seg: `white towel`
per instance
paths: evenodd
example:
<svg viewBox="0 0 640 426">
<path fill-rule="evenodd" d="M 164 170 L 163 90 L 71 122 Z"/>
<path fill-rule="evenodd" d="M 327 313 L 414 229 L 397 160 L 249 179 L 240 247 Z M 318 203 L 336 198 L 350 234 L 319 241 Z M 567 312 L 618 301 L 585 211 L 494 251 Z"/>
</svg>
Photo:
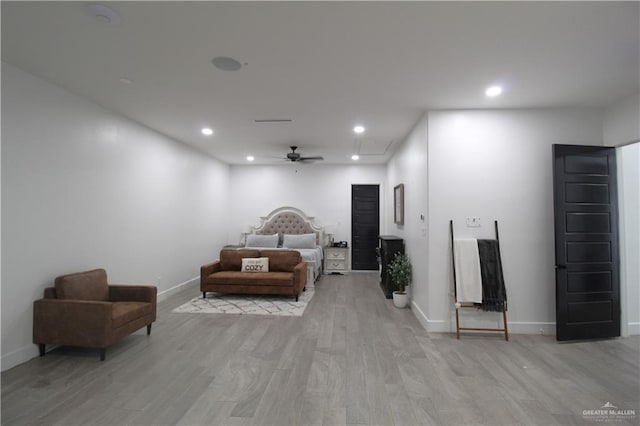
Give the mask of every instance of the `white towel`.
<svg viewBox="0 0 640 426">
<path fill-rule="evenodd" d="M 456 293 L 458 302 L 465 302 L 482 303 L 482 283 L 478 245 L 476 239 L 455 239 L 454 244 L 455 267 L 456 279 Z"/>
</svg>

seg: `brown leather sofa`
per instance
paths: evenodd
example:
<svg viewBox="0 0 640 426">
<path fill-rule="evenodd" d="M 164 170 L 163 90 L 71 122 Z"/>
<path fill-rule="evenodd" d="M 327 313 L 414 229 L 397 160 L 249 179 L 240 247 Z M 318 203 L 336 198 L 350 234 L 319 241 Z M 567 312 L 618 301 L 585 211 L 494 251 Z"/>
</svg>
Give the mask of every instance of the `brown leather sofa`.
<svg viewBox="0 0 640 426">
<path fill-rule="evenodd" d="M 306 270 L 307 264 L 303 261 L 299 252 L 292 250 L 283 250 L 223 249 L 220 253 L 220 260 L 201 266 L 201 280 L 200 289 L 205 299 L 208 292 L 247 294 L 264 294 L 293 295 L 297 301 L 300 294 L 306 287 L 307 274 Z M 260 257 L 269 257 L 269 272 L 241 272 L 242 258 L 257 258 Z"/>
<path fill-rule="evenodd" d="M 55 279 L 55 287 L 49 287 L 44 290 L 44 298 L 34 302 L 33 333 L 33 342 L 39 345 L 40 356 L 45 356 L 45 344 L 100 348 L 100 359 L 104 361 L 107 347 L 124 337 L 145 326 L 149 336 L 152 324 L 156 319 L 156 310 L 157 290 L 156 286 L 108 285 L 106 272 L 103 268 L 60 276 Z"/>
</svg>

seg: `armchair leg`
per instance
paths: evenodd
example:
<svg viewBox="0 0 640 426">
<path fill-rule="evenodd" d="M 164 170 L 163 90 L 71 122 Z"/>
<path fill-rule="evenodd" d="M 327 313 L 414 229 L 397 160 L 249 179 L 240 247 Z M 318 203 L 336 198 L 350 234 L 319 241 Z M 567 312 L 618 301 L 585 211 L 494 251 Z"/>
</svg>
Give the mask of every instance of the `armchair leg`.
<svg viewBox="0 0 640 426">
<path fill-rule="evenodd" d="M 205 291 L 201 292 L 203 293 L 203 299 L 206 299 L 206 292 Z"/>
<path fill-rule="evenodd" d="M 147 335 L 150 335 L 151 331 L 152 325 L 151 323 L 147 325 Z"/>
<path fill-rule="evenodd" d="M 295 298 L 296 303 L 298 301 L 298 297 L 300 296 L 296 295 Z"/>
<path fill-rule="evenodd" d="M 105 361 L 106 355 L 106 348 L 101 348 L 100 351 L 100 361 Z"/>
<path fill-rule="evenodd" d="M 45 355 L 45 349 L 46 345 L 44 344 L 40 344 L 38 345 L 39 349 L 39 356 L 41 356 L 41 357 Z"/>
</svg>

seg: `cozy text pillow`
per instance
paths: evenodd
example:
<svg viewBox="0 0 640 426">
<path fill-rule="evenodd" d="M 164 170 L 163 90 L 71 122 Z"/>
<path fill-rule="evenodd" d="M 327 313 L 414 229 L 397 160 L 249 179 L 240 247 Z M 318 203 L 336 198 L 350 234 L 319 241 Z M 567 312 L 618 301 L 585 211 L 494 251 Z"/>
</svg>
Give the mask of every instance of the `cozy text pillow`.
<svg viewBox="0 0 640 426">
<path fill-rule="evenodd" d="M 302 234 L 298 235 L 290 234 L 284 234 L 283 247 L 293 249 L 312 249 L 316 247 L 316 233 L 311 233 L 309 234 Z"/>
<path fill-rule="evenodd" d="M 249 234 L 246 238 L 246 247 L 267 248 L 276 248 L 278 245 L 278 234 L 268 235 Z"/>
<path fill-rule="evenodd" d="M 269 257 L 262 257 L 260 258 L 243 258 L 242 263 L 241 272 L 269 272 Z"/>
</svg>

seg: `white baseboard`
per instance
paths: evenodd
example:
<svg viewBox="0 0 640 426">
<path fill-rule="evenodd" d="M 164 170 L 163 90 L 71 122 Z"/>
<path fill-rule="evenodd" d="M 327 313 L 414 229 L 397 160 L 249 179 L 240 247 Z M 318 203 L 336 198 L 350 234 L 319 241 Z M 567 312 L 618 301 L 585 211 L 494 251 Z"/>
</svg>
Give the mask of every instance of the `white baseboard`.
<svg viewBox="0 0 640 426">
<path fill-rule="evenodd" d="M 449 332 L 449 326 L 447 322 L 443 320 L 430 320 L 426 315 L 415 302 L 411 301 L 411 309 L 414 314 L 422 326 L 429 332 Z"/>
<path fill-rule="evenodd" d="M 5 371 L 25 362 L 31 359 L 39 356 L 39 352 L 37 344 L 31 344 L 6 354 L 2 355 L 0 363 L 1 365 L 0 370 L 4 372 Z"/>
<path fill-rule="evenodd" d="M 455 333 L 455 318 L 448 320 L 431 320 L 426 315 L 414 302 L 411 302 L 411 309 L 414 314 L 423 327 L 429 332 L 442 333 Z M 556 330 L 556 326 L 555 322 L 514 322 L 508 321 L 508 328 L 510 333 L 517 334 L 534 334 L 555 335 Z M 494 324 L 490 324 L 468 318 L 464 318 L 464 327 L 502 327 L 501 320 Z M 632 324 L 629 324 L 629 330 L 630 334 L 634 334 Z M 640 323 L 637 323 L 635 329 L 636 331 L 640 332 Z"/>
<path fill-rule="evenodd" d="M 628 330 L 627 328 L 628 334 L 629 336 L 636 335 L 640 335 L 640 322 L 630 322 L 632 323 L 628 323 Z"/>
<path fill-rule="evenodd" d="M 554 322 L 508 322 L 509 333 L 520 334 L 532 334 L 551 335 L 555 336 L 556 332 L 556 323 Z"/>
<path fill-rule="evenodd" d="M 157 301 L 160 302 L 166 300 L 170 296 L 178 292 L 183 290 L 187 287 L 194 286 L 199 282 L 200 276 L 198 276 L 176 285 L 168 289 L 158 293 L 157 297 Z"/>
</svg>

